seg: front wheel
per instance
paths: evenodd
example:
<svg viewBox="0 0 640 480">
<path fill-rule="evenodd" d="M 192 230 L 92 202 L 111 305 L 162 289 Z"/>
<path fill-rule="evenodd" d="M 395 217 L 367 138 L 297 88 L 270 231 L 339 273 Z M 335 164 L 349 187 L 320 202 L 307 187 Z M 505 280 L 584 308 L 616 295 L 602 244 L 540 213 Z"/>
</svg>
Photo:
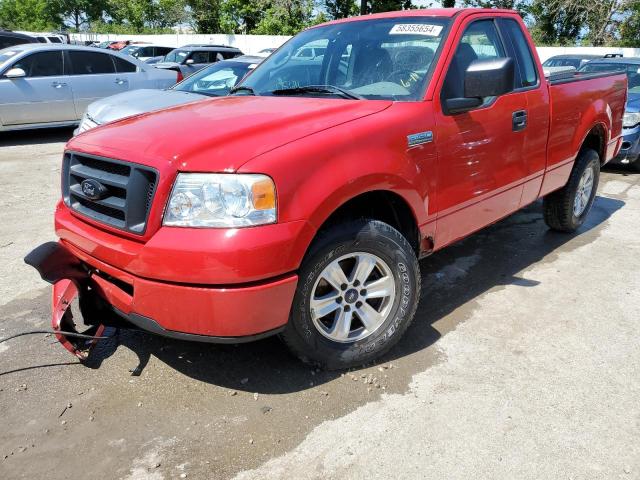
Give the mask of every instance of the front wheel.
<svg viewBox="0 0 640 480">
<path fill-rule="evenodd" d="M 420 295 L 420 276 L 416 255 L 404 236 L 388 224 L 374 220 L 357 220 L 334 226 L 319 237 L 311 248 L 300 269 L 299 282 L 288 324 L 281 337 L 293 352 L 304 361 L 329 369 L 341 369 L 368 363 L 388 351 L 400 338 L 414 317 Z"/>
<path fill-rule="evenodd" d="M 568 182 L 563 188 L 548 195 L 543 199 L 544 219 L 548 226 L 554 230 L 564 232 L 574 232 L 584 223 L 593 205 L 598 187 L 600 174 L 600 158 L 597 152 L 591 149 L 583 149 L 578 156 Z"/>
</svg>

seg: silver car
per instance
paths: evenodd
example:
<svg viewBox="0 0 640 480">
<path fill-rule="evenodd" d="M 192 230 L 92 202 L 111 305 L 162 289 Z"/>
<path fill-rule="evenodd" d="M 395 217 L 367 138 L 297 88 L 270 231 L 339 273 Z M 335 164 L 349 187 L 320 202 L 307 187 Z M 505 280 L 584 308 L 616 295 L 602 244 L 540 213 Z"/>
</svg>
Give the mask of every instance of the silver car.
<svg viewBox="0 0 640 480">
<path fill-rule="evenodd" d="M 156 69 L 135 59 L 115 52 L 98 50 L 94 48 L 52 43 L 48 44 L 26 44 L 0 50 L 0 131 L 59 126 L 77 125 L 88 105 L 98 99 L 131 90 L 144 88 L 159 89 L 167 88 L 176 83 L 177 72 Z"/>
<path fill-rule="evenodd" d="M 79 127 L 75 132 L 77 134 L 93 128 L 102 124 L 138 114 L 209 98 L 227 95 L 231 89 L 260 63 L 265 58 L 254 56 L 242 56 L 233 59 L 220 61 L 197 72 L 172 88 L 158 91 L 144 89 L 123 93 L 96 101 L 89 105 Z"/>
<path fill-rule="evenodd" d="M 173 70 L 181 73 L 182 77 L 185 78 L 210 64 L 220 61 L 237 57 L 243 55 L 242 51 L 237 48 L 223 45 L 191 44 L 173 50 L 165 56 L 163 60 L 154 64 L 155 68 Z"/>
</svg>

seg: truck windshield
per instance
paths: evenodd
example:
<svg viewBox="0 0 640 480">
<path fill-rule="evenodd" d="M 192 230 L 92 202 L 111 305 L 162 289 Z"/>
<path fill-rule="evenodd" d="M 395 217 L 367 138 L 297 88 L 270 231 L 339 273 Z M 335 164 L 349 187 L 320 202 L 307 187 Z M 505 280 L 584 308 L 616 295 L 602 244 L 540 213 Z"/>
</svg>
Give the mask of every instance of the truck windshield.
<svg viewBox="0 0 640 480">
<path fill-rule="evenodd" d="M 441 48 L 449 23 L 449 19 L 438 17 L 402 17 L 337 23 L 309 29 L 297 35 L 264 61 L 242 84 L 246 88 L 238 91 L 243 92 L 251 91 L 257 95 L 329 96 L 347 98 L 382 99 L 400 101 L 415 101 L 422 97 Z"/>
</svg>

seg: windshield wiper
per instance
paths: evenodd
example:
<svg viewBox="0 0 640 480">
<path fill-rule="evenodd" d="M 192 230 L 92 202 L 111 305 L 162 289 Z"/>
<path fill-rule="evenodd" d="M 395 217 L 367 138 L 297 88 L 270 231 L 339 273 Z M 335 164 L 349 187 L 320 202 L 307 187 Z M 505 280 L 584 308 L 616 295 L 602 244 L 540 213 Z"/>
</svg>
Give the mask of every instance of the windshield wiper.
<svg viewBox="0 0 640 480">
<path fill-rule="evenodd" d="M 234 87 L 229 91 L 229 95 L 232 95 L 240 91 L 249 93 L 251 95 L 255 95 L 255 91 L 252 87 L 241 85 L 239 85 Z"/>
<path fill-rule="evenodd" d="M 353 92 L 342 88 L 330 85 L 309 85 L 306 86 L 282 89 L 275 90 L 270 93 L 273 95 L 295 95 L 307 93 L 324 93 L 340 95 L 345 98 L 361 100 L 365 100 L 366 98 Z"/>
</svg>

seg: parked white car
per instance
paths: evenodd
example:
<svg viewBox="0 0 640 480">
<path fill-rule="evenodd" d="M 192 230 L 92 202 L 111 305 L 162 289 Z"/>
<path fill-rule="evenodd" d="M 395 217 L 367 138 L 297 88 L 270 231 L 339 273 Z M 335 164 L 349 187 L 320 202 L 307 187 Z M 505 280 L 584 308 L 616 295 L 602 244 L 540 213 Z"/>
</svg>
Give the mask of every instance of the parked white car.
<svg viewBox="0 0 640 480">
<path fill-rule="evenodd" d="M 170 70 L 160 70 L 130 57 L 111 51 L 65 44 L 47 44 L 25 44 L 0 50 L 0 131 L 61 126 L 73 126 L 78 124 L 88 105 L 98 99 L 135 89 L 165 89 L 177 82 L 177 72 Z"/>
<path fill-rule="evenodd" d="M 176 48 L 174 47 L 152 44 L 131 44 L 120 50 L 120 53 L 132 56 L 143 62 L 145 62 L 152 58 L 162 56 L 162 58 Z"/>
</svg>

